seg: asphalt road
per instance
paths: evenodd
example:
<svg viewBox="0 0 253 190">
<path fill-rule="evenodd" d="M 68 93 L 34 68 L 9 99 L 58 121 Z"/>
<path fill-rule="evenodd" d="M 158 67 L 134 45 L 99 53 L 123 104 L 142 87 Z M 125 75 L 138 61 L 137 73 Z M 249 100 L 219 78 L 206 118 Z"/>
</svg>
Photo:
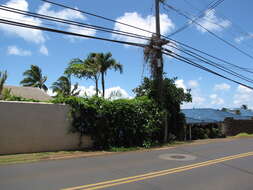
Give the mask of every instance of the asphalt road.
<svg viewBox="0 0 253 190">
<path fill-rule="evenodd" d="M 131 189 L 146 190 L 168 190 L 166 189 L 178 190 L 253 190 L 253 139 L 235 139 L 227 142 L 215 142 L 207 144 L 181 146 L 173 149 L 158 150 L 147 152 L 135 152 L 95 157 L 53 161 L 45 161 L 27 164 L 20 164 L 5 166 L 0 166 L 0 190 L 54 190 L 65 189 L 69 190 L 90 189 L 114 189 L 127 190 Z"/>
</svg>

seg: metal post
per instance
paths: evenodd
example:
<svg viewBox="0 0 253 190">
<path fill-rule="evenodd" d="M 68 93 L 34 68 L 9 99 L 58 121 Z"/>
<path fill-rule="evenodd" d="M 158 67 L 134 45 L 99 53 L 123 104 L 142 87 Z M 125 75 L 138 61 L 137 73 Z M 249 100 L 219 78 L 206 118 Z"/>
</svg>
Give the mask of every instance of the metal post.
<svg viewBox="0 0 253 190">
<path fill-rule="evenodd" d="M 189 125 L 189 139 L 191 142 L 192 138 L 192 132 L 191 127 L 193 126 Z"/>
<path fill-rule="evenodd" d="M 188 140 L 187 139 L 187 125 L 184 125 L 184 141 Z"/>
</svg>

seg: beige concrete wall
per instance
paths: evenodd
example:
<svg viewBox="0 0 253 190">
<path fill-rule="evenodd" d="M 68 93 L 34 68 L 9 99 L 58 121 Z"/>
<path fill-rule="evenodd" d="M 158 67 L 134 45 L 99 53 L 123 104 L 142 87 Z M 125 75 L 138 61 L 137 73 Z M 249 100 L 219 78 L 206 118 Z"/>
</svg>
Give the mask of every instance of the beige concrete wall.
<svg viewBox="0 0 253 190">
<path fill-rule="evenodd" d="M 68 116 L 68 112 L 69 108 L 67 105 L 45 104 L 38 103 L 6 102 L 0 101 L 0 154 L 26 153 L 35 152 L 51 151 L 66 150 L 78 149 L 79 139 L 78 134 L 72 134 L 68 132 L 71 125 L 70 120 Z M 82 147 L 86 147 L 91 146 L 91 139 L 85 136 L 83 139 L 83 143 Z"/>
</svg>

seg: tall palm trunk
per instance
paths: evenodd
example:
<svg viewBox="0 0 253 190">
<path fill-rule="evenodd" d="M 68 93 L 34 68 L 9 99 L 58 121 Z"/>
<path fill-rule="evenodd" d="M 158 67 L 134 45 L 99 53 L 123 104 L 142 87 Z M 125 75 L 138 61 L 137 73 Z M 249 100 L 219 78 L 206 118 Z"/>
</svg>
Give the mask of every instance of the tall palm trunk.
<svg viewBox="0 0 253 190">
<path fill-rule="evenodd" d="M 96 87 L 95 85 L 96 90 L 95 88 L 96 92 L 96 96 L 98 96 L 98 90 L 99 92 L 98 87 L 98 78 L 95 74 L 95 83 Z"/>
<path fill-rule="evenodd" d="M 102 90 L 102 96 L 104 99 L 105 95 L 105 78 L 104 80 L 105 75 L 104 77 L 105 73 L 103 71 L 101 74 Z"/>
</svg>

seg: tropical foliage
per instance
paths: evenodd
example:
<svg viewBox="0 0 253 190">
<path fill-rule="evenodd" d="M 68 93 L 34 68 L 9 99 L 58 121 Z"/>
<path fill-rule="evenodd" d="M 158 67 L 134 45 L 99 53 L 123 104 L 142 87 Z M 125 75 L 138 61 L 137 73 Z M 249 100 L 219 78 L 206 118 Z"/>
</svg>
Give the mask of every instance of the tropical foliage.
<svg viewBox="0 0 253 190">
<path fill-rule="evenodd" d="M 8 77 L 7 71 L 1 72 L 0 70 L 0 97 L 3 91 L 4 85 Z"/>
<path fill-rule="evenodd" d="M 96 54 L 95 59 L 95 64 L 97 65 L 98 71 L 101 75 L 102 94 L 102 97 L 106 96 L 105 95 L 105 76 L 108 70 L 113 69 L 116 71 L 119 71 L 121 74 L 123 71 L 123 66 L 116 61 L 116 60 L 112 58 L 112 54 L 110 52 L 108 53 L 100 53 Z"/>
<path fill-rule="evenodd" d="M 178 88 L 175 84 L 175 82 L 176 78 L 172 79 L 165 78 L 163 81 L 163 95 L 164 99 L 162 107 L 159 108 L 164 109 L 166 109 L 167 113 L 167 119 L 169 128 L 167 132 L 171 135 L 175 135 L 178 139 L 182 139 L 183 137 L 183 128 L 185 121 L 184 114 L 180 112 L 180 105 L 184 102 L 188 102 L 192 101 L 191 95 L 189 89 L 186 93 L 183 88 Z M 133 90 L 137 97 L 146 96 L 147 96 L 151 99 L 154 100 L 156 96 L 156 88 L 154 88 L 155 83 L 154 80 L 152 80 L 148 78 L 144 78 L 143 83 L 138 87 Z"/>
<path fill-rule="evenodd" d="M 58 95 L 55 96 L 61 96 L 65 97 L 74 96 L 78 96 L 80 92 L 80 90 L 78 90 L 78 83 L 77 83 L 72 87 L 70 77 L 66 76 L 60 76 L 57 81 L 52 84 L 52 91 Z"/>
<path fill-rule="evenodd" d="M 67 98 L 59 98 L 54 100 L 54 103 L 65 103 L 71 105 L 72 127 L 71 132 L 80 134 L 80 137 L 86 134 L 91 136 L 94 142 L 94 146 L 97 148 L 123 147 L 144 146 L 146 147 L 154 144 L 160 143 L 162 138 L 162 128 L 161 126 L 163 114 L 152 100 L 147 97 L 142 97 L 129 100 L 124 99 L 112 101 L 97 97 L 90 98 L 72 97 Z"/>
<path fill-rule="evenodd" d="M 241 109 L 246 110 L 248 110 L 248 106 L 244 104 L 241 106 Z"/>
<path fill-rule="evenodd" d="M 97 64 L 96 65 L 95 59 L 96 53 L 90 53 L 86 59 L 84 60 L 82 60 L 78 58 L 71 60 L 68 66 L 65 71 L 65 74 L 70 75 L 72 75 L 78 78 L 91 79 L 95 82 L 96 92 L 96 96 L 98 96 L 99 91 L 98 86 L 99 74 Z"/>
<path fill-rule="evenodd" d="M 35 87 L 42 89 L 45 91 L 49 90 L 48 89 L 45 83 L 47 79 L 47 77 L 42 75 L 42 71 L 39 67 L 35 65 L 31 65 L 30 69 L 26 70 L 23 74 L 23 75 L 25 78 L 19 83 L 24 86 Z"/>
<path fill-rule="evenodd" d="M 78 58 L 71 61 L 65 71 L 65 74 L 72 75 L 79 78 L 91 79 L 95 82 L 96 90 L 96 95 L 97 97 L 99 93 L 98 82 L 101 76 L 102 95 L 104 98 L 105 94 L 105 76 L 108 70 L 113 69 L 116 71 L 120 71 L 121 74 L 123 71 L 123 66 L 116 61 L 116 60 L 112 58 L 112 54 L 110 53 L 90 53 L 86 59 L 82 60 Z"/>
</svg>

